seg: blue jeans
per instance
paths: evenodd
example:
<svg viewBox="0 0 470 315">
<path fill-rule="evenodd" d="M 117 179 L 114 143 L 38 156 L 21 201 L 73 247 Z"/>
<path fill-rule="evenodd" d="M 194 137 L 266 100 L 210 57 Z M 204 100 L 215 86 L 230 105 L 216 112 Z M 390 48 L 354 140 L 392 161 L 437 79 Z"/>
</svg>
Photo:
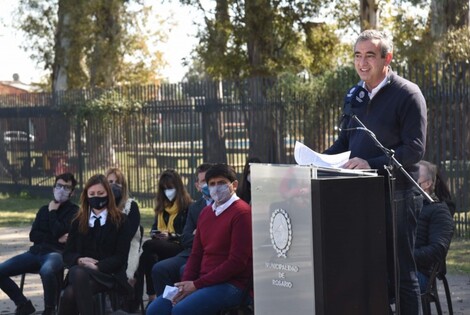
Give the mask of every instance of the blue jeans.
<svg viewBox="0 0 470 315">
<path fill-rule="evenodd" d="M 418 279 L 421 292 L 421 293 L 425 293 L 429 282 L 429 277 L 422 273 L 418 271 L 417 274 Z"/>
<path fill-rule="evenodd" d="M 173 306 L 171 301 L 160 296 L 150 304 L 146 312 L 147 315 L 215 315 L 219 311 L 226 308 L 241 304 L 245 291 L 228 283 L 224 283 L 199 289 L 186 297 L 177 304 Z"/>
<path fill-rule="evenodd" d="M 59 284 L 57 280 L 57 274 L 63 270 L 63 261 L 61 253 L 35 254 L 28 252 L 15 256 L 0 264 L 0 287 L 16 305 L 24 304 L 27 300 L 17 285 L 10 277 L 23 274 L 24 273 L 39 273 L 43 284 L 45 306 L 55 307 L 56 303 L 56 300 L 59 288 Z"/>
<path fill-rule="evenodd" d="M 409 190 L 400 190 L 395 192 L 395 202 L 397 211 L 396 215 L 397 231 L 397 249 L 399 276 L 400 313 L 403 315 L 417 315 L 422 313 L 421 305 L 420 290 L 417 275 L 417 270 L 413 254 L 416 234 L 417 219 L 423 203 L 423 197 L 416 191 L 411 189 Z M 388 248 L 387 248 L 389 271 L 389 279 L 390 283 L 394 283 L 394 265 L 392 223 L 392 217 L 390 207 L 387 205 L 387 228 L 388 226 L 387 234 Z"/>
</svg>

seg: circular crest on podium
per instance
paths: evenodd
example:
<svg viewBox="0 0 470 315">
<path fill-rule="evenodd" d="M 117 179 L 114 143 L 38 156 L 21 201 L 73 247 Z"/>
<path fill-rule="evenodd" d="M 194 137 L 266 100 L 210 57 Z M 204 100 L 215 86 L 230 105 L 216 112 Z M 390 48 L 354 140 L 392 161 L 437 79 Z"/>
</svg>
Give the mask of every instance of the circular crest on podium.
<svg viewBox="0 0 470 315">
<path fill-rule="evenodd" d="M 291 245 L 292 237 L 292 228 L 289 216 L 287 212 L 283 209 L 277 209 L 271 214 L 270 227 L 270 236 L 273 247 L 277 253 L 277 256 L 280 257 L 286 258 L 286 254 L 289 249 Z"/>
</svg>

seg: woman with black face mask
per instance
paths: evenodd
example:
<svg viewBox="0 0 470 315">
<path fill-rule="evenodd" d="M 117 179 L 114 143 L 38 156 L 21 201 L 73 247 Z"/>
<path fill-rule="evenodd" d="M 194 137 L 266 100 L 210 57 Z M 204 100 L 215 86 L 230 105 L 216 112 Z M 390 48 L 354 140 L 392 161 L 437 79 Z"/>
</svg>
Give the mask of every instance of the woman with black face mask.
<svg viewBox="0 0 470 315">
<path fill-rule="evenodd" d="M 94 294 L 112 289 L 121 292 L 127 292 L 131 289 L 127 282 L 126 272 L 127 260 L 129 252 L 130 241 L 133 235 L 126 220 L 126 216 L 117 208 L 111 188 L 106 177 L 101 174 L 93 176 L 88 180 L 80 197 L 80 209 L 72 224 L 63 256 L 65 263 L 69 269 L 66 281 L 66 286 L 62 295 L 59 307 L 59 314 L 67 315 L 80 314 L 93 314 L 93 307 L 92 298 Z"/>
<path fill-rule="evenodd" d="M 140 225 L 140 211 L 137 202 L 129 196 L 129 190 L 125 176 L 119 168 L 109 168 L 105 174 L 108 181 L 111 186 L 116 204 L 119 210 L 123 212 L 127 216 L 127 220 L 130 230 L 134 233 L 131 241 L 128 259 L 128 264 L 126 273 L 129 284 L 134 287 L 137 280 L 136 272 L 139 264 L 139 259 L 141 252 L 142 235 Z M 142 294 L 139 295 L 133 294 L 131 296 L 125 297 L 120 297 L 120 308 L 126 312 L 133 313 L 137 310 L 141 302 Z"/>
</svg>

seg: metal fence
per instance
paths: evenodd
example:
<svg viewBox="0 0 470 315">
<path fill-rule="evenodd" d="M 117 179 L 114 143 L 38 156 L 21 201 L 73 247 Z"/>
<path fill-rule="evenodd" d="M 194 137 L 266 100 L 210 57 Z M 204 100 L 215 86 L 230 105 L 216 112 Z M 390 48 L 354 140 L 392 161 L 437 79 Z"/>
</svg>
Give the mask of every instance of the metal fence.
<svg viewBox="0 0 470 315">
<path fill-rule="evenodd" d="M 227 162 L 241 172 L 248 156 L 258 156 L 263 162 L 278 163 L 294 163 L 293 152 L 295 141 L 300 141 L 319 152 L 332 144 L 337 134 L 337 125 L 345 91 L 358 80 L 351 68 L 340 75 L 336 74 L 321 84 L 298 79 L 285 80 L 253 79 L 238 81 L 181 83 L 156 86 L 122 87 L 109 90 L 86 90 L 66 92 L 58 94 L 31 94 L 0 96 L 0 189 L 5 192 L 28 191 L 33 194 L 49 193 L 55 174 L 70 171 L 77 175 L 80 188 L 91 175 L 116 165 L 126 173 L 133 195 L 144 205 L 152 206 L 159 174 L 166 168 L 175 168 L 182 176 L 190 192 L 194 197 L 195 168 L 202 162 Z M 445 169 L 457 206 L 456 223 L 458 236 L 469 237 L 469 188 L 470 180 L 469 149 L 469 70 L 465 64 L 448 66 L 444 65 L 423 66 L 400 69 L 396 72 L 415 82 L 421 87 L 428 104 L 428 134 L 426 158 Z"/>
</svg>

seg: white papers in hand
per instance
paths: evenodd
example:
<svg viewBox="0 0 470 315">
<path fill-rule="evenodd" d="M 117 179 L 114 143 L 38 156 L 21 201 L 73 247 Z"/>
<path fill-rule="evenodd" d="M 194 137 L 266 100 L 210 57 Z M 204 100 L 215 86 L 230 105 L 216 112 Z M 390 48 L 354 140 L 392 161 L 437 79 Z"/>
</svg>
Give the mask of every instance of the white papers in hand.
<svg viewBox="0 0 470 315">
<path fill-rule="evenodd" d="M 163 298 L 170 300 L 171 300 L 175 297 L 178 292 L 178 289 L 179 288 L 167 285 L 166 285 L 164 289 L 163 296 Z"/>
<path fill-rule="evenodd" d="M 296 141 L 294 151 L 294 156 L 295 160 L 298 165 L 312 165 L 318 167 L 339 168 L 346 163 L 349 159 L 351 151 L 347 151 L 339 154 L 331 155 L 317 153 L 300 142 Z"/>
</svg>

